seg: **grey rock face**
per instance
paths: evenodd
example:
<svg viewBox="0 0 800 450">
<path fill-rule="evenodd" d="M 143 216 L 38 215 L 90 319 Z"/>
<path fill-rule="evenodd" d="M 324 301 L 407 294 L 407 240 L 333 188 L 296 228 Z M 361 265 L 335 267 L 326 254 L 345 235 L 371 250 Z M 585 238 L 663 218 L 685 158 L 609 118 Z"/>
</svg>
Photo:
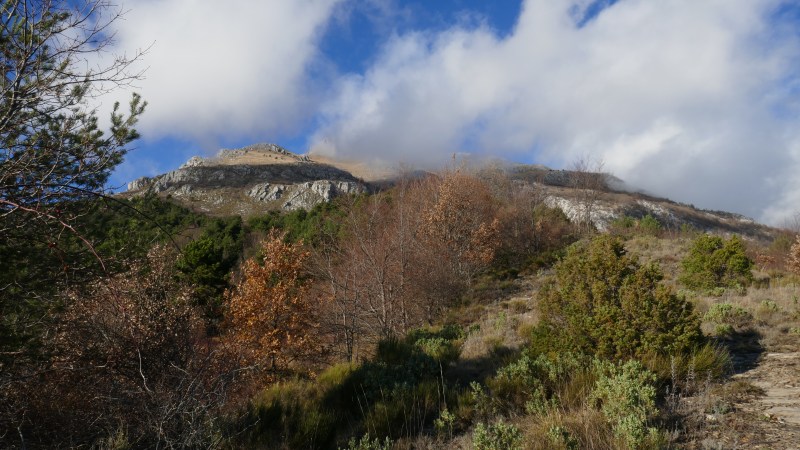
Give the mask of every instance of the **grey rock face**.
<svg viewBox="0 0 800 450">
<path fill-rule="evenodd" d="M 343 181 L 319 180 L 297 184 L 278 184 L 262 183 L 254 186 L 246 193 L 250 198 L 262 202 L 270 202 L 282 200 L 281 209 L 285 210 L 308 209 L 322 202 L 327 202 L 340 195 L 366 192 L 366 187 L 362 184 L 357 182 Z"/>
<path fill-rule="evenodd" d="M 311 162 L 306 158 L 298 157 L 296 162 L 251 165 L 245 164 L 219 164 L 213 159 L 194 157 L 178 169 L 152 178 L 141 178 L 128 184 L 128 191 L 137 196 L 147 193 L 170 195 L 179 200 L 187 201 L 206 211 L 227 210 L 226 206 L 233 206 L 235 211 L 246 215 L 248 210 L 279 209 L 285 210 L 308 209 L 322 202 L 327 202 L 340 195 L 367 192 L 368 187 L 348 172 L 328 165 Z M 223 150 L 217 157 L 234 158 L 240 154 L 244 155 L 252 151 L 266 151 L 288 155 L 285 149 L 267 144 L 236 150 Z"/>
<path fill-rule="evenodd" d="M 272 184 L 295 184 L 323 180 L 357 182 L 359 181 L 349 173 L 331 166 L 319 164 L 275 164 L 267 165 L 187 166 L 150 179 L 139 179 L 129 184 L 129 191 L 148 189 L 158 193 L 177 188 L 186 184 L 207 188 L 220 187 L 238 187 L 242 188 L 266 182 Z"/>
<path fill-rule="evenodd" d="M 205 160 L 202 158 L 198 156 L 192 156 L 187 162 L 183 164 L 180 168 L 195 167 L 201 166 L 205 164 Z"/>
<path fill-rule="evenodd" d="M 279 200 L 289 186 L 280 184 L 261 183 L 254 186 L 247 192 L 248 197 L 250 197 L 258 201 L 267 202 Z"/>
<path fill-rule="evenodd" d="M 309 209 L 318 204 L 323 202 L 327 202 L 340 195 L 362 193 L 366 192 L 366 187 L 360 183 L 343 181 L 318 180 L 313 182 L 308 182 L 296 185 L 291 194 L 286 196 L 288 199 L 282 204 L 281 208 L 285 210 Z"/>
<path fill-rule="evenodd" d="M 139 191 L 146 190 L 152 182 L 152 179 L 148 177 L 142 177 L 128 183 L 127 188 L 128 191 Z"/>
<path fill-rule="evenodd" d="M 275 144 L 265 143 L 252 145 L 238 149 L 224 149 L 219 151 L 216 156 L 218 158 L 234 158 L 245 155 L 252 152 L 262 152 L 274 153 L 282 155 L 294 155 L 284 148 Z"/>
</svg>

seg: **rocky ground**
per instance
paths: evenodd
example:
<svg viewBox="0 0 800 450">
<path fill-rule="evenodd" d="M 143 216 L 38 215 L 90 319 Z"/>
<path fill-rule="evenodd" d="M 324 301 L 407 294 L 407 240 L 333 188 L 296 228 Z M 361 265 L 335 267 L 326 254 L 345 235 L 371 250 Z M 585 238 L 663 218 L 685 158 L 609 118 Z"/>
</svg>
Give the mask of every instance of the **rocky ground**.
<svg viewBox="0 0 800 450">
<path fill-rule="evenodd" d="M 693 435 L 688 441 L 679 444 L 679 448 L 710 450 L 744 449 L 783 450 L 800 450 L 800 352 L 785 353 L 762 353 L 749 368 L 735 375 L 723 385 L 711 387 L 694 397 L 683 399 L 683 409 L 688 412 L 684 417 Z"/>
<path fill-rule="evenodd" d="M 754 368 L 734 376 L 734 380 L 745 381 L 761 389 L 764 394 L 735 405 L 736 410 L 735 417 L 741 427 L 737 441 L 741 448 L 768 449 L 800 449 L 800 351 L 790 353 L 764 353 Z"/>
</svg>

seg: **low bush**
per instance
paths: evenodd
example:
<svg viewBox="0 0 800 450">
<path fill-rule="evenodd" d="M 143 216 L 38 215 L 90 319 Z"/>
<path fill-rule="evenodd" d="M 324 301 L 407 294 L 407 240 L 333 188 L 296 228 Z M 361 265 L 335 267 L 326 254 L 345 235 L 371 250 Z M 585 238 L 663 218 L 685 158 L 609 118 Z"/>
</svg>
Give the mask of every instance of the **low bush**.
<svg viewBox="0 0 800 450">
<path fill-rule="evenodd" d="M 733 305 L 729 303 L 720 303 L 712 306 L 706 313 L 703 318 L 704 321 L 718 325 L 726 325 L 737 331 L 742 331 L 752 327 L 753 316 L 747 311 L 741 307 Z"/>
<path fill-rule="evenodd" d="M 446 365 L 458 359 L 460 352 L 460 346 L 465 336 L 463 329 L 456 325 L 447 325 L 440 328 L 422 328 L 413 330 L 405 337 L 405 342 L 411 344 L 426 355 L 432 358 L 437 362 L 441 364 Z"/>
<path fill-rule="evenodd" d="M 577 450 L 580 448 L 578 439 L 568 430 L 564 426 L 554 425 L 549 428 L 547 432 L 547 436 L 551 444 L 558 448 L 563 448 L 567 450 Z"/>
<path fill-rule="evenodd" d="M 365 434 L 359 441 L 354 437 L 350 439 L 346 450 L 391 450 L 393 443 L 388 437 L 382 441 L 376 437 L 374 440 L 370 439 L 370 434 Z"/>
<path fill-rule="evenodd" d="M 648 425 L 657 412 L 655 404 L 656 392 L 654 385 L 656 378 L 654 374 L 643 367 L 639 361 L 629 361 L 620 365 L 615 365 L 606 361 L 595 361 L 595 371 L 598 378 L 594 389 L 591 395 L 592 399 L 600 403 L 600 409 L 610 423 L 616 435 L 627 448 L 634 449 L 641 448 L 645 441 L 659 441 L 659 434 L 657 429 Z"/>
<path fill-rule="evenodd" d="M 477 407 L 488 410 L 495 415 L 519 415 L 524 405 L 524 413 L 533 416 L 534 428 L 549 435 L 550 448 L 579 448 L 598 439 L 615 448 L 657 448 L 665 437 L 652 425 L 657 414 L 656 395 L 659 388 L 658 377 L 639 361 L 633 360 L 617 363 L 604 359 L 576 354 L 563 353 L 558 355 L 540 355 L 534 358 L 526 354 L 499 370 L 497 375 L 486 382 L 491 394 L 487 394 L 478 386 L 473 387 Z"/>
<path fill-rule="evenodd" d="M 522 450 L 522 434 L 516 426 L 501 421 L 487 426 L 480 422 L 476 427 L 473 434 L 473 446 L 475 450 Z"/>
<path fill-rule="evenodd" d="M 567 390 L 573 380 L 581 375 L 589 365 L 591 359 L 578 354 L 566 353 L 560 353 L 552 356 L 542 355 L 533 357 L 526 353 L 516 361 L 501 368 L 495 377 L 488 380 L 487 384 L 495 398 L 504 410 L 523 410 L 531 414 L 544 414 L 548 409 L 558 406 L 562 391 Z"/>
<path fill-rule="evenodd" d="M 535 346 L 558 348 L 611 358 L 624 359 L 641 356 L 648 353 L 675 354 L 686 352 L 702 342 L 700 323 L 691 303 L 676 295 L 671 288 L 661 283 L 662 275 L 657 265 L 640 265 L 635 257 L 628 255 L 620 240 L 603 234 L 589 242 L 571 246 L 566 257 L 555 266 L 555 279 L 539 291 L 539 303 L 542 316 L 541 328 L 535 332 Z"/>
<path fill-rule="evenodd" d="M 663 228 L 660 222 L 656 218 L 649 214 L 647 214 L 639 221 L 638 226 L 639 229 L 642 233 L 650 235 L 657 235 L 663 231 Z"/>
<path fill-rule="evenodd" d="M 694 239 L 689 254 L 681 263 L 682 272 L 678 280 L 690 289 L 705 290 L 709 291 L 718 288 L 738 288 L 750 285 L 753 280 L 752 272 L 753 262 L 746 254 L 746 250 L 743 242 L 737 235 L 725 240 L 718 236 L 703 234 Z"/>
</svg>

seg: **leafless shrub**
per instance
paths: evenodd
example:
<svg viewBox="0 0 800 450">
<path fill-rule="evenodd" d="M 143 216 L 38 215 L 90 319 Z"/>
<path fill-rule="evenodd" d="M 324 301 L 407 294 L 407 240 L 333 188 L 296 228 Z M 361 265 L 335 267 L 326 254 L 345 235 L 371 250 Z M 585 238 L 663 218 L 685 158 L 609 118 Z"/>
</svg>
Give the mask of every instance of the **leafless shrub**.
<svg viewBox="0 0 800 450">
<path fill-rule="evenodd" d="M 175 254 L 157 246 L 149 254 L 146 262 L 132 264 L 131 271 L 70 292 L 61 323 L 47 344 L 52 356 L 50 367 L 34 379 L 21 381 L 14 393 L 25 398 L 14 425 L 18 432 L 20 446 L 62 447 L 93 444 L 124 429 L 124 436 L 130 446 L 154 448 L 189 448 L 212 447 L 219 443 L 214 431 L 227 399 L 227 389 L 235 371 L 225 365 L 214 342 L 205 337 L 203 319 L 190 301 L 190 288 L 176 284 L 172 268 Z"/>
</svg>

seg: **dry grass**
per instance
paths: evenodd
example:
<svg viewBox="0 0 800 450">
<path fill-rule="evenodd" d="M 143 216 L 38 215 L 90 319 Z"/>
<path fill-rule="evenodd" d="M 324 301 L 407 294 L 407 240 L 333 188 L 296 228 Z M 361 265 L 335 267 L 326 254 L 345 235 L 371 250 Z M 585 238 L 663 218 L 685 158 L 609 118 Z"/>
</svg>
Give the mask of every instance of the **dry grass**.
<svg viewBox="0 0 800 450">
<path fill-rule="evenodd" d="M 800 279 L 780 271 L 763 272 L 755 271 L 754 275 L 756 282 L 747 289 L 740 291 L 729 289 L 721 290 L 713 295 L 682 290 L 675 280 L 680 272 L 680 261 L 686 256 L 692 238 L 685 236 L 679 236 L 675 238 L 660 239 L 649 236 L 636 236 L 626 241 L 626 249 L 639 255 L 642 261 L 654 261 L 660 265 L 665 276 L 665 281 L 677 288 L 693 302 L 697 311 L 702 317 L 715 305 L 728 304 L 744 310 L 753 317 L 747 324 L 738 324 L 728 331 L 754 333 L 758 338 L 758 342 L 765 350 L 777 352 L 794 350 L 800 342 Z M 706 320 L 703 324 L 703 332 L 710 335 L 724 334 L 725 329 L 717 324 Z"/>
<path fill-rule="evenodd" d="M 680 263 L 688 253 L 691 242 L 691 238 L 687 237 L 680 237 L 669 239 L 659 238 L 647 235 L 638 235 L 633 237 L 625 242 L 625 248 L 630 252 L 639 256 L 642 263 L 657 263 L 661 268 L 666 283 L 676 288 L 677 284 L 676 280 L 680 272 Z"/>
<path fill-rule="evenodd" d="M 727 303 L 745 310 L 752 316 L 752 321 L 746 325 L 759 336 L 759 343 L 766 351 L 773 352 L 795 351 L 800 343 L 800 296 L 800 289 L 793 278 L 788 278 L 780 282 L 774 282 L 768 287 L 751 287 L 742 295 L 732 292 L 725 292 L 721 297 L 701 296 L 694 300 L 700 313 L 706 313 L 714 304 Z M 713 332 L 714 325 L 706 322 L 703 326 L 705 332 Z"/>
<path fill-rule="evenodd" d="M 367 182 L 372 182 L 390 179 L 398 175 L 399 171 L 385 166 L 371 165 L 364 162 L 343 160 L 337 159 L 323 155 L 311 154 L 310 159 L 314 162 L 325 164 L 344 170 L 361 179 Z"/>
<path fill-rule="evenodd" d="M 521 323 L 521 315 L 512 313 L 504 309 L 488 313 L 470 331 L 462 346 L 460 358 L 476 360 L 489 358 L 509 350 L 519 349 L 525 343 L 517 331 Z"/>
<path fill-rule="evenodd" d="M 542 416 L 534 418 L 523 430 L 525 434 L 526 449 L 533 450 L 567 450 L 571 448 L 576 448 L 590 450 L 602 450 L 623 448 L 615 437 L 613 432 L 602 413 L 594 408 L 585 407 L 572 410 L 555 409 Z"/>
</svg>

